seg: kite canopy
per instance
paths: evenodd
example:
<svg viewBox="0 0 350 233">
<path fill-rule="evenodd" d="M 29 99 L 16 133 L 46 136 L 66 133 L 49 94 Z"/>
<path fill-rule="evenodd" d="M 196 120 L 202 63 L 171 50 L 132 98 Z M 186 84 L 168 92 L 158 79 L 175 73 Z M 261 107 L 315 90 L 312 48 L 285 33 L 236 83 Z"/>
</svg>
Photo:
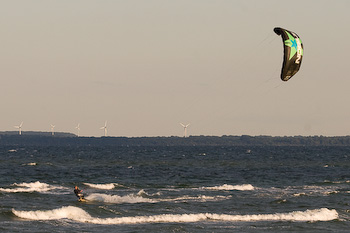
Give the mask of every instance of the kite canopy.
<svg viewBox="0 0 350 233">
<path fill-rule="evenodd" d="M 299 71 L 301 64 L 303 56 L 303 45 L 299 36 L 295 33 L 288 30 L 282 28 L 276 27 L 275 29 L 274 27 L 274 32 L 282 37 L 282 39 L 284 46 L 284 56 L 281 74 L 281 78 L 283 81 L 287 81 Z"/>
</svg>

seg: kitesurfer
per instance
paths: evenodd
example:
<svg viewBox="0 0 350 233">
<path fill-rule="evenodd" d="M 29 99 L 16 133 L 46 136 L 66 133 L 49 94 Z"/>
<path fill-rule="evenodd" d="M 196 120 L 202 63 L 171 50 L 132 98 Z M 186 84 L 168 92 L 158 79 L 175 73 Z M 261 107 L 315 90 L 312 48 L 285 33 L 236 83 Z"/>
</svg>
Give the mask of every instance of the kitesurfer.
<svg viewBox="0 0 350 233">
<path fill-rule="evenodd" d="M 79 201 L 84 200 L 84 196 L 82 192 L 83 191 L 79 189 L 78 186 L 75 186 L 74 192 L 75 194 L 79 199 Z"/>
</svg>

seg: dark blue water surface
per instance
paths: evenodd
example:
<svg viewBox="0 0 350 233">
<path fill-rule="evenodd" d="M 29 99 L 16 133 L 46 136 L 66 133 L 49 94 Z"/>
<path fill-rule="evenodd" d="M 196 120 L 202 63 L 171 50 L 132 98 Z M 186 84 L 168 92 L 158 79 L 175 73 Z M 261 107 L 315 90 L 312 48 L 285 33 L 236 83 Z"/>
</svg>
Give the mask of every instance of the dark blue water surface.
<svg viewBox="0 0 350 233">
<path fill-rule="evenodd" d="M 0 151 L 0 232 L 128 232 L 349 232 L 349 221 L 350 147 L 224 147 L 191 146 L 187 147 L 95 147 L 91 146 L 29 147 L 1 146 Z M 78 185 L 85 194 L 87 202 L 78 202 L 73 193 L 73 185 Z"/>
</svg>

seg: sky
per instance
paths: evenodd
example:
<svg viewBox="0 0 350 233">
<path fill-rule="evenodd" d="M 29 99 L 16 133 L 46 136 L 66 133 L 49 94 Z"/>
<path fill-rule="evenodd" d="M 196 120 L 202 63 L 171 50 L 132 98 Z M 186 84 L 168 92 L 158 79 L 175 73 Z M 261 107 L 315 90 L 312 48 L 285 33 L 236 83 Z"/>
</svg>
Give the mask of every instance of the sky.
<svg viewBox="0 0 350 233">
<path fill-rule="evenodd" d="M 50 124 L 56 125 L 55 131 L 77 133 L 76 125 L 80 124 L 80 135 L 99 137 L 105 133 L 100 129 L 107 120 L 108 136 L 138 137 L 143 136 L 182 136 L 184 131 L 180 123 L 189 124 L 187 135 L 233 135 L 312 136 L 316 135 L 333 136 L 350 135 L 350 109 L 349 44 L 350 0 L 312 0 L 306 1 L 254 0 L 49 0 L 0 0 L 0 105 L 1 109 L 0 131 L 12 131 L 23 121 L 22 131 L 50 131 Z M 304 55 L 300 71 L 293 78 L 286 82 L 281 81 L 280 76 L 283 58 L 283 46 L 281 38 L 273 32 L 273 27 L 282 27 L 297 33 L 301 37 L 304 47 Z"/>
</svg>

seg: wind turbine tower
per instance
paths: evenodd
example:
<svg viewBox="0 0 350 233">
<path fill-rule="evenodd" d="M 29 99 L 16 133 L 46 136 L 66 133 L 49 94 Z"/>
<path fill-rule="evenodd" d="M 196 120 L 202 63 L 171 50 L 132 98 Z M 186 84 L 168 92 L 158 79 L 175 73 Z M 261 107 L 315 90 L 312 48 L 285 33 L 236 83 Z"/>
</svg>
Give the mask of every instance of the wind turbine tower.
<svg viewBox="0 0 350 233">
<path fill-rule="evenodd" d="M 107 137 L 107 121 L 105 121 L 105 125 L 99 129 L 103 129 L 104 131 L 104 136 Z"/>
<path fill-rule="evenodd" d="M 185 125 L 181 123 L 180 124 L 184 129 L 184 136 L 186 139 L 187 135 L 187 128 L 190 124 L 190 123 L 186 125 Z"/>
<path fill-rule="evenodd" d="M 54 135 L 54 131 L 55 125 L 52 125 L 51 123 L 51 129 L 52 137 Z"/>
<path fill-rule="evenodd" d="M 13 126 L 19 130 L 19 135 L 23 134 L 22 133 L 22 130 L 23 120 L 19 126 Z"/>
<path fill-rule="evenodd" d="M 80 137 L 80 123 L 77 123 L 79 124 L 75 127 L 77 130 L 77 136 Z"/>
</svg>

